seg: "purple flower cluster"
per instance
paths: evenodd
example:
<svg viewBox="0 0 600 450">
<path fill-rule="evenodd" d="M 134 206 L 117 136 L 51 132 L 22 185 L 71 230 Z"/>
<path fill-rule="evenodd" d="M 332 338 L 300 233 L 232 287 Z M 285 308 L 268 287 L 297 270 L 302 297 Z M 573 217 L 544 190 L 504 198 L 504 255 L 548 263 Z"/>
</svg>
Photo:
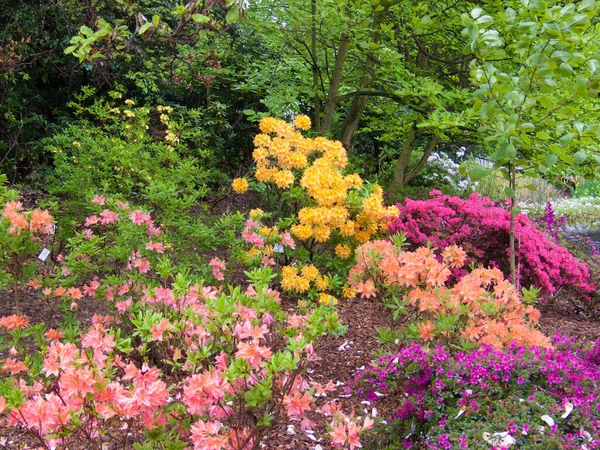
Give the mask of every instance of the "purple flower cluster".
<svg viewBox="0 0 600 450">
<path fill-rule="evenodd" d="M 464 448 L 481 448 L 484 440 L 514 439 L 518 448 L 582 448 L 583 443 L 589 449 L 600 448 L 600 441 L 593 439 L 600 437 L 600 341 L 589 349 L 580 349 L 571 341 L 558 336 L 554 340 L 555 349 L 530 348 L 514 345 L 502 352 L 486 346 L 469 354 L 461 353 L 452 355 L 441 347 L 430 350 L 416 344 L 402 349 L 396 353 L 379 358 L 376 364 L 358 372 L 351 389 L 373 402 L 377 401 L 383 393 L 399 402 L 393 418 L 394 436 L 404 436 L 398 444 L 406 448 L 426 446 L 437 449 Z"/>
<path fill-rule="evenodd" d="M 430 243 L 435 247 L 442 249 L 454 244 L 463 248 L 471 261 L 484 266 L 499 267 L 508 277 L 509 271 L 509 244 L 510 212 L 494 204 L 490 199 L 473 194 L 467 200 L 453 196 L 448 196 L 432 191 L 433 198 L 426 200 L 416 200 L 406 199 L 405 204 L 398 204 L 400 216 L 393 219 L 389 227 L 391 233 L 405 232 L 409 244 L 417 247 Z M 526 215 L 518 214 L 515 219 L 516 245 L 519 281 L 522 286 L 540 288 L 543 296 L 553 295 L 560 287 L 566 286 L 575 288 L 579 294 L 587 295 L 595 290 L 595 286 L 591 283 L 587 266 L 576 259 L 567 249 L 556 244 L 534 225 Z M 548 220 L 555 231 L 560 226 L 561 221 L 548 215 Z"/>
<path fill-rule="evenodd" d="M 561 235 L 566 230 L 566 221 L 569 215 L 563 214 L 557 219 L 554 211 L 550 202 L 548 202 L 546 206 L 544 215 L 535 220 L 536 225 L 557 243 L 560 243 Z"/>
</svg>

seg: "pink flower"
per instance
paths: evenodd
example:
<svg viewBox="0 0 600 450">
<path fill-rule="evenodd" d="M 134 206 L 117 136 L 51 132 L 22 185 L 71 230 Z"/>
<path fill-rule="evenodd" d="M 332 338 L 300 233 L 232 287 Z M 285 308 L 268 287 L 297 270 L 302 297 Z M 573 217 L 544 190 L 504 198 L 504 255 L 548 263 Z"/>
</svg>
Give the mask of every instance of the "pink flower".
<svg viewBox="0 0 600 450">
<path fill-rule="evenodd" d="M 132 299 L 131 297 L 127 299 L 128 300 L 117 302 L 115 306 L 120 314 L 124 314 L 128 307 L 129 308 L 132 304 Z"/>
<path fill-rule="evenodd" d="M 296 247 L 296 245 L 290 233 L 289 232 L 285 232 L 282 236 L 282 244 L 285 245 L 286 245 L 291 248 L 290 249 L 294 250 Z"/>
<path fill-rule="evenodd" d="M 99 196 L 97 195 L 93 197 L 92 202 L 93 203 L 95 203 L 99 205 L 105 205 L 106 201 L 106 198 L 103 196 Z"/>
<path fill-rule="evenodd" d="M 299 418 L 303 416 L 305 411 L 310 411 L 312 403 L 312 398 L 310 394 L 306 391 L 302 396 L 297 390 L 293 396 L 285 395 L 283 402 L 286 408 L 287 415 L 291 417 L 297 417 Z"/>
<path fill-rule="evenodd" d="M 84 226 L 88 227 L 97 223 L 101 220 L 100 219 L 98 216 L 94 215 L 87 217 L 85 221 Z"/>
<path fill-rule="evenodd" d="M 170 323 L 168 319 L 166 319 L 157 324 L 153 324 L 151 328 L 150 333 L 152 334 L 152 338 L 151 341 L 163 341 L 163 337 L 164 333 L 168 331 L 170 327 Z"/>
<path fill-rule="evenodd" d="M 262 258 L 261 263 L 262 265 L 267 266 L 274 266 L 276 265 L 276 261 L 274 259 L 267 256 L 266 256 Z"/>
<path fill-rule="evenodd" d="M 103 218 L 99 222 L 104 225 L 113 223 L 119 219 L 118 213 L 106 209 L 99 215 Z"/>
<path fill-rule="evenodd" d="M 238 346 L 238 350 L 235 355 L 236 357 L 241 358 L 247 361 L 249 365 L 253 368 L 258 368 L 262 365 L 262 361 L 271 357 L 272 353 L 270 349 L 266 347 L 261 347 L 256 340 L 250 343 L 240 342 Z"/>
<path fill-rule="evenodd" d="M 138 268 L 139 272 L 143 274 L 148 272 L 150 268 L 150 263 L 148 259 L 144 258 L 138 258 L 134 260 L 134 266 Z"/>
<path fill-rule="evenodd" d="M 213 275 L 216 279 L 220 281 L 224 280 L 224 276 L 221 271 L 225 269 L 226 267 L 225 263 L 218 258 L 216 257 L 212 259 L 211 259 L 209 263 L 210 266 L 212 267 Z"/>
<path fill-rule="evenodd" d="M 164 243 L 160 242 L 155 243 L 150 240 L 146 245 L 146 249 L 151 251 L 155 251 L 158 253 L 164 253 Z"/>
<path fill-rule="evenodd" d="M 134 210 L 130 215 L 130 220 L 134 223 L 139 226 L 143 224 L 148 224 L 149 226 L 152 222 L 150 215 L 140 210 Z"/>
</svg>

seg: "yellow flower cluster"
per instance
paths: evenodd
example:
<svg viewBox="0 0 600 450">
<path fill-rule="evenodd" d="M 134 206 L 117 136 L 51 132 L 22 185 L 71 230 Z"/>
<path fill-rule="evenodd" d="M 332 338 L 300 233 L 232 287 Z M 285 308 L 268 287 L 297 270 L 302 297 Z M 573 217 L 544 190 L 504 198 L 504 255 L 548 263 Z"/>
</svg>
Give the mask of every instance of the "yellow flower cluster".
<svg viewBox="0 0 600 450">
<path fill-rule="evenodd" d="M 320 293 L 319 299 L 319 303 L 323 304 L 327 306 L 334 306 L 338 304 L 338 300 L 333 296 L 329 294 L 324 293 Z"/>
<path fill-rule="evenodd" d="M 338 257 L 342 259 L 346 259 L 350 257 L 352 253 L 351 249 L 348 245 L 344 244 L 338 244 L 335 248 L 335 252 Z"/>
<path fill-rule="evenodd" d="M 169 144 L 174 145 L 179 142 L 179 138 L 172 128 L 169 115 L 167 115 L 173 111 L 173 107 L 160 105 L 157 107 L 157 111 L 161 113 L 160 115 L 160 119 L 163 124 L 167 126 L 167 129 L 165 135 L 165 141 Z"/>
<path fill-rule="evenodd" d="M 312 237 L 318 242 L 327 242 L 336 230 L 343 237 L 352 237 L 358 243 L 366 242 L 372 235 L 379 231 L 383 216 L 393 215 L 395 211 L 383 206 L 383 193 L 380 187 L 376 186 L 368 197 L 363 200 L 361 205 L 349 206 L 348 201 L 349 191 L 361 189 L 363 182 L 358 174 L 343 175 L 342 171 L 348 163 L 346 151 L 339 141 L 333 141 L 320 136 L 313 139 L 304 137 L 298 130 L 306 130 L 310 128 L 310 119 L 306 116 L 296 116 L 293 125 L 271 117 L 262 119 L 260 123 L 261 134 L 257 135 L 254 140 L 255 149 L 253 155 L 256 166 L 255 176 L 258 181 L 272 183 L 285 190 L 295 183 L 297 174 L 301 174 L 299 184 L 312 199 L 315 205 L 303 208 L 299 213 L 299 222 L 291 227 L 292 234 L 303 241 Z M 340 251 L 343 255 L 347 254 L 346 248 Z"/>
<path fill-rule="evenodd" d="M 244 178 L 235 178 L 232 183 L 232 188 L 235 192 L 239 194 L 243 194 L 247 191 L 249 186 L 248 181 Z"/>
<path fill-rule="evenodd" d="M 357 293 L 356 290 L 349 286 L 344 286 L 342 289 L 342 294 L 344 298 L 351 299 L 355 298 Z"/>
<path fill-rule="evenodd" d="M 305 293 L 310 288 L 312 283 L 318 291 L 322 292 L 328 289 L 329 285 L 329 277 L 325 275 L 320 275 L 319 271 L 314 265 L 306 265 L 300 270 L 294 266 L 284 266 L 281 271 L 282 279 L 281 285 L 284 290 L 300 293 Z"/>
</svg>

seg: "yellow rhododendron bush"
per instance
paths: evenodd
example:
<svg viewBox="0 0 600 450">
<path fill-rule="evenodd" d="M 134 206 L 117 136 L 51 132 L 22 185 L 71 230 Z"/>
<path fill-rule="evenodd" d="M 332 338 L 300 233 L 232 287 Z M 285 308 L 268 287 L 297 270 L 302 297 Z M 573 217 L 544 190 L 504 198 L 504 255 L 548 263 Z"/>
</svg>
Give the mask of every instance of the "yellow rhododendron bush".
<svg viewBox="0 0 600 450">
<path fill-rule="evenodd" d="M 310 129 L 310 119 L 306 116 L 297 116 L 292 124 L 270 117 L 262 119 L 260 123 L 261 133 L 255 136 L 253 156 L 256 167 L 254 175 L 257 181 L 275 186 L 282 191 L 288 190 L 293 186 L 299 186 L 305 193 L 305 200 L 299 209 L 297 222 L 291 226 L 291 233 L 302 242 L 312 238 L 318 243 L 324 243 L 334 239 L 339 246 L 337 252 L 340 257 L 348 258 L 350 249 L 349 245 L 368 241 L 377 231 L 386 230 L 386 223 L 385 217 L 398 215 L 397 207 L 387 208 L 383 205 L 383 191 L 377 184 L 370 189 L 363 188 L 363 181 L 358 174 L 343 174 L 348 162 L 346 151 L 339 141 L 333 141 L 321 136 L 311 138 L 303 136 L 301 131 Z M 232 183 L 233 189 L 239 193 L 245 192 L 247 184 L 239 178 Z"/>
<path fill-rule="evenodd" d="M 349 283 L 363 299 L 380 296 L 384 300 L 394 296 L 402 300 L 397 303 L 411 319 L 411 324 L 404 328 L 407 337 L 465 347 L 486 343 L 500 349 L 514 342 L 524 345 L 551 347 L 549 339 L 534 327 L 540 316 L 539 310 L 524 304 L 518 291 L 503 275 L 499 269 L 477 268 L 464 275 L 457 283 L 452 283 L 452 269 L 464 269 L 466 253 L 458 246 L 450 246 L 438 257 L 431 248 L 422 247 L 413 252 L 406 252 L 392 242 L 377 240 L 362 245 L 356 249 L 357 264 L 350 270 Z"/>
</svg>

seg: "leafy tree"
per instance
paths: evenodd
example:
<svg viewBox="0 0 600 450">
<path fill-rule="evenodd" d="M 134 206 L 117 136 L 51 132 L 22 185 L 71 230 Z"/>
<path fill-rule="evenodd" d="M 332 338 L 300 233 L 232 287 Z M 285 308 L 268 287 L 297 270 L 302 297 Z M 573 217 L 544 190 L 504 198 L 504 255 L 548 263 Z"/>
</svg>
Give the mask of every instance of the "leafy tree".
<svg viewBox="0 0 600 450">
<path fill-rule="evenodd" d="M 263 35 L 267 55 L 248 70 L 248 81 L 239 87 L 256 93 L 264 92 L 263 103 L 273 113 L 282 115 L 294 110 L 309 113 L 319 134 L 337 136 L 348 149 L 356 133 L 366 131 L 385 146 L 395 148 L 395 183 L 406 183 L 415 177 L 424 166 L 430 153 L 440 146 L 456 141 L 467 142 L 474 139 L 466 102 L 469 97 L 468 57 L 462 53 L 466 40 L 461 36 L 461 13 L 469 11 L 475 5 L 469 2 L 413 2 L 397 0 L 377 0 L 372 2 L 304 0 L 291 3 L 262 0 L 250 7 L 243 28 Z"/>
<path fill-rule="evenodd" d="M 494 165 L 493 169 L 499 169 L 510 183 L 505 192 L 510 201 L 512 212 L 510 239 L 512 281 L 516 281 L 514 218 L 518 211 L 515 207 L 516 172 L 531 176 L 547 173 L 551 170 L 571 171 L 591 176 L 600 157 L 596 143 L 599 134 L 597 99 L 600 88 L 600 75 L 597 58 L 598 44 L 597 27 L 592 25 L 597 12 L 594 0 L 585 0 L 567 4 L 558 1 L 520 0 L 509 2 L 499 9 L 487 11 L 479 6 L 461 17 L 465 26 L 463 33 L 469 40 L 469 51 L 476 55 L 471 64 L 471 75 L 478 88 L 474 93 L 475 102 L 473 108 L 479 116 L 486 143 L 492 151 L 490 157 Z M 471 169 L 472 178 L 479 179 L 491 170 L 477 166 Z"/>
</svg>

